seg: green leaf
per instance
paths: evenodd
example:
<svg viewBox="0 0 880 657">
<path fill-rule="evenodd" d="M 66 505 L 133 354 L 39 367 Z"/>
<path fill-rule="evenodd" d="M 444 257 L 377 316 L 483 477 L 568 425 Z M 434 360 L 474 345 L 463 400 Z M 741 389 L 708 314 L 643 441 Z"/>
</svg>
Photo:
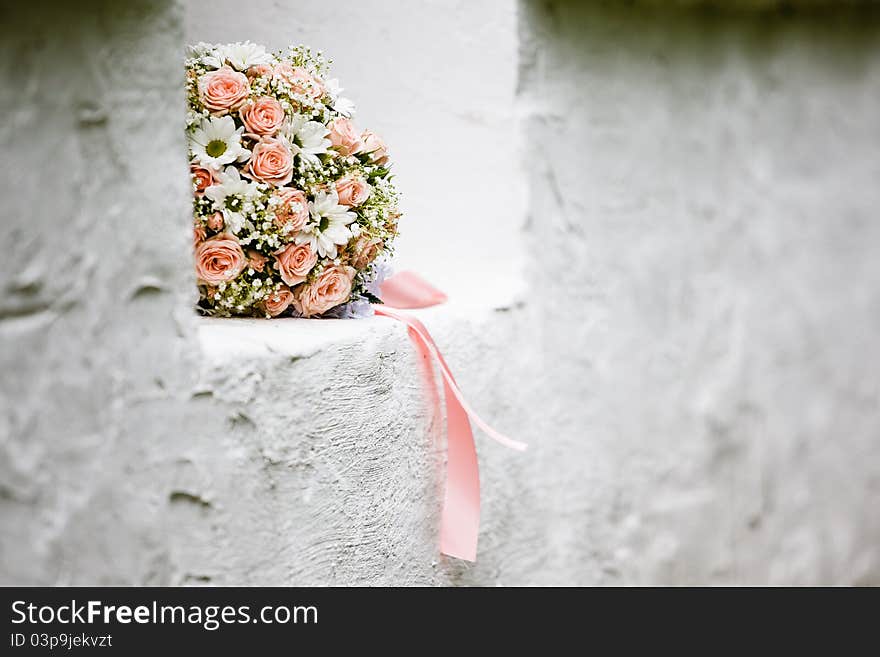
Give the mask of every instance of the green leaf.
<svg viewBox="0 0 880 657">
<path fill-rule="evenodd" d="M 367 299 L 370 303 L 381 304 L 385 304 L 382 300 L 371 293 L 367 291 L 363 291 L 362 296 Z"/>
</svg>

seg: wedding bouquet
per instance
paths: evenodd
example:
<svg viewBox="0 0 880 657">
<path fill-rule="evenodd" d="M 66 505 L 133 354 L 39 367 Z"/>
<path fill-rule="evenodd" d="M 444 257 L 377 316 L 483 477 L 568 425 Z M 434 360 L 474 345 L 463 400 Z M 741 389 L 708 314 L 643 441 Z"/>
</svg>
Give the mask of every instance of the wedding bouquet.
<svg viewBox="0 0 880 657">
<path fill-rule="evenodd" d="M 293 46 L 282 52 L 270 53 L 262 46 L 247 42 L 222 45 L 200 44 L 190 47 L 186 62 L 187 128 L 194 196 L 195 266 L 200 293 L 199 308 L 207 314 L 219 316 L 359 316 L 375 301 L 385 258 L 398 231 L 398 195 L 391 181 L 389 156 L 384 141 L 372 132 L 357 130 L 352 120 L 354 105 L 342 95 L 337 81 L 326 77 L 330 61 L 304 46 Z"/>
</svg>

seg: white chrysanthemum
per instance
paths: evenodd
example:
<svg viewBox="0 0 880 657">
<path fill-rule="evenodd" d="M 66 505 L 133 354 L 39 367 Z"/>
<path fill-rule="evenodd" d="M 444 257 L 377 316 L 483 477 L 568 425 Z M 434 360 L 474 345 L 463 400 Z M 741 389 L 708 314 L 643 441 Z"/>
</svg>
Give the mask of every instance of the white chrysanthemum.
<svg viewBox="0 0 880 657">
<path fill-rule="evenodd" d="M 325 81 L 325 87 L 332 100 L 330 107 L 346 118 L 353 118 L 356 108 L 355 103 L 349 99 L 342 96 L 341 94 L 344 90 L 340 85 L 338 79 L 335 78 Z"/>
<path fill-rule="evenodd" d="M 203 65 L 209 68 L 219 69 L 222 65 L 222 56 L 216 45 L 200 42 L 193 46 L 188 46 L 187 51 L 188 56 L 197 60 Z"/>
<path fill-rule="evenodd" d="M 307 116 L 300 114 L 294 114 L 288 126 L 287 134 L 293 154 L 299 154 L 305 159 L 316 162 L 319 154 L 325 153 L 331 144 L 330 140 L 326 138 L 329 132 L 325 125 L 319 122 L 310 120 Z"/>
<path fill-rule="evenodd" d="M 329 192 L 321 192 L 316 195 L 315 200 L 309 203 L 311 220 L 297 236 L 294 240 L 296 244 L 309 243 L 313 251 L 317 252 L 320 256 L 330 258 L 337 258 L 337 245 L 345 245 L 352 237 L 352 233 L 348 226 L 356 219 L 355 213 L 351 212 L 347 206 L 339 205 L 336 190 Z"/>
<path fill-rule="evenodd" d="M 192 155 L 202 166 L 217 170 L 228 164 L 244 161 L 250 157 L 250 151 L 242 146 L 241 137 L 244 127 L 236 128 L 233 118 L 227 115 L 222 117 L 213 117 L 205 119 L 190 133 L 189 144 Z"/>
<path fill-rule="evenodd" d="M 266 50 L 264 46 L 256 44 L 247 41 L 228 44 L 221 46 L 220 50 L 223 57 L 233 68 L 240 71 L 244 71 L 252 66 L 260 64 L 271 64 L 273 60 L 271 55 Z"/>
<path fill-rule="evenodd" d="M 230 166 L 223 172 L 217 174 L 218 184 L 207 187 L 204 193 L 206 197 L 213 201 L 214 208 L 222 213 L 230 231 L 236 234 L 240 231 L 246 221 L 246 215 L 253 210 L 253 199 L 260 193 L 258 184 L 241 178 L 238 169 Z"/>
</svg>

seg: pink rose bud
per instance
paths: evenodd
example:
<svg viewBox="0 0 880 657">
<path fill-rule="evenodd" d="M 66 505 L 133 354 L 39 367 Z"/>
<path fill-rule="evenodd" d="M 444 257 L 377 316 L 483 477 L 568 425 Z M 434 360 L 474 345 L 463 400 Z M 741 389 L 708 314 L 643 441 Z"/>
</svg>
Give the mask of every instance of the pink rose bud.
<svg viewBox="0 0 880 657">
<path fill-rule="evenodd" d="M 336 118 L 328 124 L 329 134 L 329 138 L 333 147 L 343 155 L 352 155 L 360 152 L 363 148 L 363 144 L 359 135 L 353 124 L 349 119 L 343 118 Z"/>
<path fill-rule="evenodd" d="M 195 187 L 195 195 L 200 198 L 203 194 L 205 189 L 215 183 L 214 176 L 210 169 L 195 164 L 191 164 L 191 174 L 193 178 L 193 182 Z"/>
<path fill-rule="evenodd" d="M 263 306 L 268 314 L 274 318 L 284 312 L 290 305 L 293 300 L 294 296 L 289 288 L 282 285 L 279 289 L 271 293 L 263 302 Z"/>
<path fill-rule="evenodd" d="M 248 264 L 251 268 L 258 272 L 263 272 L 265 265 L 268 260 L 268 258 L 257 251 L 252 249 L 247 250 Z"/>
<path fill-rule="evenodd" d="M 256 64 L 249 67 L 246 73 L 248 77 L 252 79 L 258 77 L 264 77 L 272 74 L 272 67 L 266 64 Z"/>
<path fill-rule="evenodd" d="M 386 165 L 389 161 L 386 143 L 377 135 L 367 129 L 362 135 L 363 151 L 369 154 L 372 161 L 381 166 Z"/>
<path fill-rule="evenodd" d="M 308 202 L 305 195 L 302 191 L 291 188 L 282 188 L 277 191 L 275 195 L 279 202 L 275 207 L 275 217 L 274 222 L 278 228 L 286 229 L 288 233 L 294 233 L 302 230 L 309 217 Z"/>
<path fill-rule="evenodd" d="M 353 249 L 354 254 L 351 260 L 352 266 L 359 270 L 363 270 L 378 257 L 384 246 L 382 240 L 365 235 L 361 235 L 354 244 Z"/>
<path fill-rule="evenodd" d="M 352 207 L 360 205 L 367 200 L 371 192 L 371 188 L 363 179 L 355 177 L 346 177 L 336 182 L 336 190 L 340 204 Z"/>
<path fill-rule="evenodd" d="M 285 61 L 275 66 L 274 73 L 275 77 L 287 83 L 291 88 L 294 93 L 316 99 L 322 97 L 326 92 L 323 83 L 304 68 L 300 67 L 295 67 Z"/>
<path fill-rule="evenodd" d="M 225 223 L 223 215 L 219 212 L 216 212 L 207 219 L 207 227 L 213 231 L 221 231 L 224 227 Z"/>
</svg>

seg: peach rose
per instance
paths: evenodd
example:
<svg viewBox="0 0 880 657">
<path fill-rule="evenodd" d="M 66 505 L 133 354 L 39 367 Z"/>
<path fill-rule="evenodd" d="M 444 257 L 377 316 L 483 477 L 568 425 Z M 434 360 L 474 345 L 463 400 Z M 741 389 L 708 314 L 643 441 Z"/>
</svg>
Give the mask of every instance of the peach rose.
<svg viewBox="0 0 880 657">
<path fill-rule="evenodd" d="M 397 227 L 399 218 L 402 216 L 400 212 L 395 211 L 393 212 L 389 212 L 386 218 L 385 222 L 385 226 L 389 231 L 396 232 Z"/>
<path fill-rule="evenodd" d="M 303 228 L 309 217 L 308 202 L 304 193 L 300 190 L 289 188 L 281 188 L 275 195 L 279 202 L 275 207 L 275 217 L 274 222 L 276 226 L 283 229 L 287 227 L 287 233 L 298 232 Z"/>
<path fill-rule="evenodd" d="M 275 254 L 276 259 L 275 266 L 284 282 L 291 286 L 304 282 L 308 274 L 317 262 L 317 255 L 308 244 L 295 245 L 291 244 Z"/>
<path fill-rule="evenodd" d="M 294 296 L 290 289 L 281 285 L 279 289 L 271 293 L 268 297 L 263 300 L 263 306 L 268 314 L 274 318 L 284 312 L 290 305 L 293 300 Z"/>
<path fill-rule="evenodd" d="M 196 224 L 193 228 L 193 234 L 194 244 L 197 245 L 201 242 L 205 240 L 207 235 L 206 230 L 204 226 L 200 224 Z"/>
<path fill-rule="evenodd" d="M 274 73 L 275 77 L 287 83 L 295 93 L 315 99 L 322 97 L 326 92 L 324 85 L 319 79 L 309 73 L 305 68 L 299 67 L 295 67 L 285 61 L 275 66 Z"/>
<path fill-rule="evenodd" d="M 250 66 L 246 72 L 247 77 L 252 79 L 258 77 L 262 77 L 269 76 L 272 72 L 272 67 L 266 64 L 258 64 Z"/>
<path fill-rule="evenodd" d="M 363 179 L 354 177 L 345 177 L 336 182 L 336 190 L 340 204 L 352 207 L 360 205 L 366 201 L 370 194 L 371 188 Z"/>
<path fill-rule="evenodd" d="M 356 270 L 350 266 L 338 265 L 326 267 L 314 282 L 308 285 L 304 285 L 294 297 L 293 302 L 294 306 L 303 316 L 308 317 L 322 313 L 349 300 L 351 292 L 353 279 L 356 274 Z"/>
<path fill-rule="evenodd" d="M 245 75 L 235 71 L 227 65 L 217 70 L 206 73 L 199 80 L 199 96 L 204 106 L 215 115 L 221 115 L 238 108 L 245 100 L 250 92 L 249 82 Z"/>
<path fill-rule="evenodd" d="M 207 220 L 207 227 L 213 231 L 218 231 L 222 230 L 225 224 L 224 218 L 221 212 L 214 212 Z"/>
<path fill-rule="evenodd" d="M 206 284 L 214 285 L 234 279 L 241 273 L 247 264 L 247 259 L 237 239 L 232 234 L 222 233 L 199 244 L 196 249 L 195 258 L 195 266 L 198 279 Z"/>
<path fill-rule="evenodd" d="M 251 103 L 245 104 L 240 111 L 241 118 L 247 131 L 257 135 L 273 135 L 278 132 L 285 119 L 285 113 L 279 101 L 269 96 L 264 96 Z"/>
<path fill-rule="evenodd" d="M 257 180 L 280 187 L 290 182 L 293 174 L 293 156 L 287 145 L 279 139 L 271 137 L 262 137 L 253 147 L 251 157 L 247 165 L 247 171 L 251 177 Z"/>
<path fill-rule="evenodd" d="M 384 166 L 389 162 L 389 158 L 387 150 L 387 146 L 382 138 L 369 130 L 365 130 L 361 137 L 363 144 L 363 151 L 369 154 L 372 161 L 380 166 Z"/>
<path fill-rule="evenodd" d="M 376 238 L 371 238 L 366 235 L 361 235 L 353 245 L 353 249 L 354 255 L 351 259 L 351 263 L 356 269 L 361 270 L 365 269 L 381 252 L 383 247 L 383 240 Z"/>
<path fill-rule="evenodd" d="M 193 182 L 195 189 L 195 195 L 200 198 L 203 194 L 205 189 L 215 183 L 215 179 L 211 170 L 196 164 L 191 164 L 191 174 L 193 178 Z"/>
<path fill-rule="evenodd" d="M 249 267 L 258 272 L 263 272 L 265 265 L 268 260 L 268 258 L 257 251 L 252 249 L 247 250 L 248 263 Z"/>
<path fill-rule="evenodd" d="M 349 119 L 343 118 L 336 118 L 328 124 L 329 133 L 329 138 L 333 147 L 344 155 L 351 155 L 360 152 L 363 148 L 363 144 L 353 124 Z"/>
</svg>

